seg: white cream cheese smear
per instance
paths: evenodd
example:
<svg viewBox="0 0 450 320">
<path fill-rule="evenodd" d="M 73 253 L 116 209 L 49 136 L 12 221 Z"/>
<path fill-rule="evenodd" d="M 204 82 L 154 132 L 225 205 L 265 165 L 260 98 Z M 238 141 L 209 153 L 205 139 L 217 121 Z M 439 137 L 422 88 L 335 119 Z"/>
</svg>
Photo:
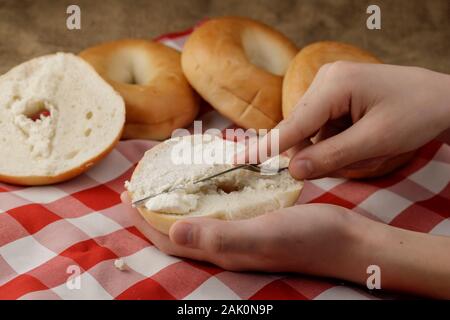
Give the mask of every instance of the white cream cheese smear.
<svg viewBox="0 0 450 320">
<path fill-rule="evenodd" d="M 199 195 L 193 194 L 189 194 L 181 193 L 175 192 L 177 193 L 164 193 L 150 199 L 145 203 L 145 207 L 149 210 L 157 212 L 177 214 L 186 214 L 196 209 Z"/>
</svg>

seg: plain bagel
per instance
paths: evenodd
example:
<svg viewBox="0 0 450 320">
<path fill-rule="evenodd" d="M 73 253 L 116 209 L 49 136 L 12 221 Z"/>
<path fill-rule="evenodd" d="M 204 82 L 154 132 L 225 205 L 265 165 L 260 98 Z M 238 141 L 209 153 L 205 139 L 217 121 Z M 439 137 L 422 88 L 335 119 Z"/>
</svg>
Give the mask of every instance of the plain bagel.
<svg viewBox="0 0 450 320">
<path fill-rule="evenodd" d="M 231 159 L 234 152 L 239 150 L 239 144 L 209 135 L 194 135 L 167 140 L 146 152 L 133 173 L 130 182 L 125 184 L 133 202 L 155 194 L 160 194 L 148 200 L 143 206 L 139 206 L 138 210 L 146 221 L 159 231 L 168 234 L 172 224 L 178 220 L 200 216 L 228 220 L 236 220 L 250 218 L 267 212 L 294 205 L 301 191 L 303 183 L 292 178 L 287 170 L 275 175 L 265 175 L 241 169 L 201 183 L 193 184 L 195 180 L 206 177 L 232 167 L 231 162 L 218 160 Z M 220 158 L 210 162 L 179 162 L 175 156 L 179 154 L 182 149 L 186 154 L 198 156 L 214 154 Z M 283 156 L 271 160 L 271 164 L 276 168 L 287 166 L 289 159 Z M 180 189 L 168 191 L 175 186 L 184 186 Z"/>
<path fill-rule="evenodd" d="M 247 18 L 227 17 L 209 20 L 193 31 L 185 45 L 182 54 L 182 68 L 190 83 L 203 98 L 222 114 L 243 128 L 268 129 L 273 127 L 282 119 L 281 108 L 281 93 L 283 77 L 291 60 L 298 51 L 295 45 L 281 33 L 264 24 Z"/>
<path fill-rule="evenodd" d="M 162 140 L 170 136 L 173 130 L 189 125 L 194 119 L 198 112 L 198 98 L 183 74 L 180 62 L 180 54 L 175 50 L 159 43 L 145 40 L 127 39 L 102 44 L 85 50 L 79 54 L 84 59 L 91 64 L 102 77 L 124 98 L 126 106 L 126 122 L 122 138 L 128 139 L 149 139 Z"/>
<path fill-rule="evenodd" d="M 303 48 L 295 57 L 290 64 L 283 81 L 283 117 L 286 118 L 292 111 L 298 101 L 308 89 L 319 69 L 323 65 L 341 60 L 348 61 L 370 63 L 381 63 L 380 60 L 370 53 L 354 46 L 343 43 L 328 41 L 324 41 L 311 44 Z"/>
<path fill-rule="evenodd" d="M 65 53 L 58 53 L 36 58 L 19 65 L 0 77 L 0 149 L 2 153 L 0 160 L 0 181 L 23 185 L 45 185 L 67 180 L 85 171 L 107 155 L 114 147 L 120 138 L 125 121 L 125 108 L 123 100 L 95 71 L 90 65 L 76 55 Z"/>
<path fill-rule="evenodd" d="M 370 53 L 357 47 L 342 43 L 329 41 L 324 41 L 311 44 L 303 48 L 292 61 L 286 73 L 283 83 L 283 117 L 286 118 L 291 114 L 296 104 L 307 90 L 321 66 L 327 63 L 335 62 L 340 60 L 347 61 L 367 63 L 382 63 L 379 59 Z M 413 157 L 414 152 L 402 154 L 392 158 L 384 159 L 375 159 L 372 161 L 368 161 L 362 166 L 356 166 L 342 169 L 338 171 L 338 175 L 347 178 L 365 178 L 381 176 L 390 172 L 403 165 Z M 339 133 L 330 131 L 320 138 L 326 138 L 326 135 L 331 135 Z M 312 139 L 313 143 L 317 141 Z"/>
</svg>

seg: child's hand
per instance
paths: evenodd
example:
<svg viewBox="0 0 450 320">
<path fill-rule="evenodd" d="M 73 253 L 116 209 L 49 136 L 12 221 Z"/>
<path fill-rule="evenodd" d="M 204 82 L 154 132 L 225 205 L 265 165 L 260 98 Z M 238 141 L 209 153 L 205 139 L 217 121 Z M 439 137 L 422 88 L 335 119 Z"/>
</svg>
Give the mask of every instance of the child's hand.
<svg viewBox="0 0 450 320">
<path fill-rule="evenodd" d="M 336 62 L 322 67 L 308 90 L 298 103 L 291 116 L 278 125 L 280 152 L 290 149 L 294 155 L 290 164 L 290 172 L 297 179 L 313 178 L 333 173 L 349 166 L 373 165 L 373 161 L 382 161 L 418 148 L 437 136 L 450 126 L 450 76 L 419 68 L 376 64 L 365 64 L 346 62 Z M 311 146 L 308 139 L 316 134 L 319 142 Z M 256 148 L 250 147 L 249 153 L 257 152 Z"/>
<path fill-rule="evenodd" d="M 399 229 L 370 220 L 347 209 L 332 205 L 320 204 L 300 205 L 283 209 L 251 219 L 236 221 L 225 221 L 202 217 L 185 219 L 177 222 L 170 228 L 170 236 L 166 236 L 149 225 L 131 205 L 128 195 L 124 192 L 121 197 L 125 204 L 124 209 L 132 222 L 154 245 L 167 254 L 181 257 L 210 262 L 228 270 L 239 271 L 295 272 L 343 279 L 365 285 L 368 277 L 367 268 L 372 265 L 380 266 L 381 273 L 381 288 L 405 291 L 435 297 L 450 298 L 450 256 L 448 252 L 450 245 L 450 238 L 440 237 Z"/>
<path fill-rule="evenodd" d="M 352 248 L 358 246 L 357 232 L 353 233 L 353 228 L 357 226 L 353 221 L 367 220 L 342 207 L 324 204 L 304 205 L 283 209 L 251 219 L 235 221 L 226 221 L 209 218 L 190 218 L 175 223 L 170 230 L 170 237 L 162 234 L 148 224 L 135 209 L 130 206 L 128 195 L 123 192 L 122 201 L 126 203 L 127 211 L 135 226 L 163 252 L 172 255 L 210 262 L 228 270 L 241 271 L 245 270 L 302 272 L 311 274 L 331 276 L 342 276 L 342 267 L 350 256 Z"/>
</svg>

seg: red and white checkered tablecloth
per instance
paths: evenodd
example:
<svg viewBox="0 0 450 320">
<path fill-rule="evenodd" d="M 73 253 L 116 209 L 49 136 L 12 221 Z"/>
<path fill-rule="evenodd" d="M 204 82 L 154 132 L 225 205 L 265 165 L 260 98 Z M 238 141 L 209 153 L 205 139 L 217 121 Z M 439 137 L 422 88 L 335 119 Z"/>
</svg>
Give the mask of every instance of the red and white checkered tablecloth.
<svg viewBox="0 0 450 320">
<path fill-rule="evenodd" d="M 123 212 L 119 197 L 136 164 L 146 150 L 154 146 L 155 142 L 132 140 L 121 142 L 105 160 L 84 174 L 70 181 L 52 186 L 23 188 L 0 183 L 0 299 L 372 299 L 393 297 L 389 295 L 373 295 L 363 288 L 336 281 L 297 275 L 228 272 L 208 264 L 185 260 L 163 254 L 146 239 L 132 226 Z M 435 141 L 423 147 L 411 163 L 390 176 L 367 182 L 328 178 L 306 182 L 299 203 L 316 202 L 332 203 L 349 208 L 371 218 L 399 227 L 417 231 L 450 236 L 450 145 Z M 210 109 L 204 109 L 200 116 L 204 127 L 227 128 L 233 125 Z M 162 42 L 177 49 L 181 48 L 190 31 L 157 38 Z M 122 257 L 128 266 L 128 270 L 121 271 L 114 267 L 114 260 Z M 74 266 L 80 270 L 78 281 L 73 279 Z"/>
</svg>

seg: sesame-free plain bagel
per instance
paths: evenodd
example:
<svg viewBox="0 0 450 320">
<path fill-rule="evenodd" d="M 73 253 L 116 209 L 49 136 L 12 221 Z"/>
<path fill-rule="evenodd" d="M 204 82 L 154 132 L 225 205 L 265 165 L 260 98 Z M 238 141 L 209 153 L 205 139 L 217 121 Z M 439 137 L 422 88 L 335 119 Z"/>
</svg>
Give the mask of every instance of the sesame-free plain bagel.
<svg viewBox="0 0 450 320">
<path fill-rule="evenodd" d="M 295 57 L 290 64 L 283 81 L 283 117 L 286 118 L 292 111 L 296 104 L 309 87 L 320 68 L 323 65 L 341 60 L 346 61 L 369 63 L 381 63 L 380 60 L 370 53 L 357 47 L 343 43 L 328 41 L 323 41 L 311 44 L 303 48 Z"/>
<path fill-rule="evenodd" d="M 146 40 L 127 39 L 102 44 L 85 50 L 79 55 L 92 65 L 100 75 L 118 91 L 125 101 L 126 107 L 126 122 L 122 138 L 128 139 L 147 139 L 162 140 L 170 136 L 173 130 L 189 125 L 194 119 L 198 111 L 198 98 L 183 74 L 180 61 L 180 55 L 177 51 L 162 44 Z"/>
<path fill-rule="evenodd" d="M 156 229 L 167 235 L 172 224 L 178 220 L 196 217 L 206 217 L 227 220 L 238 220 L 251 218 L 265 213 L 294 205 L 303 187 L 303 182 L 293 179 L 287 170 L 274 175 L 266 175 L 242 169 L 234 171 L 200 183 L 193 183 L 197 180 L 233 167 L 231 160 L 234 152 L 242 150 L 243 145 L 214 136 L 208 135 L 193 135 L 168 139 L 146 152 L 134 171 L 130 181 L 125 184 L 133 203 L 150 195 L 158 195 L 151 198 L 143 205 L 137 208 L 145 220 Z M 277 168 L 288 166 L 289 159 L 283 155 L 271 159 L 271 165 Z M 189 155 L 187 160 L 197 157 L 203 161 L 180 161 L 181 150 Z M 211 154 L 215 155 L 214 159 L 208 160 Z M 267 162 L 261 165 L 271 166 Z M 184 186 L 176 190 L 171 189 Z"/>
<path fill-rule="evenodd" d="M 44 185 L 64 181 L 82 173 L 108 154 L 114 147 L 120 138 L 125 121 L 125 107 L 123 99 L 95 71 L 90 65 L 76 55 L 65 53 L 60 53 L 36 58 L 18 65 L 0 77 L 0 181 L 23 185 Z"/>
<path fill-rule="evenodd" d="M 286 118 L 291 114 L 296 104 L 307 90 L 321 66 L 325 64 L 335 62 L 339 60 L 366 63 L 382 63 L 379 59 L 370 53 L 354 46 L 342 43 L 329 41 L 324 41 L 311 44 L 303 48 L 292 61 L 286 73 L 283 83 L 283 117 Z M 415 152 L 411 152 L 390 158 L 380 159 L 374 159 L 370 161 L 366 161 L 364 165 L 345 168 L 339 170 L 338 175 L 347 178 L 366 178 L 382 176 L 392 171 L 408 162 L 413 156 Z M 316 139 L 312 139 L 314 144 Z M 338 132 L 328 134 L 337 134 Z"/>
<path fill-rule="evenodd" d="M 281 33 L 264 24 L 247 18 L 227 17 L 209 20 L 193 31 L 186 43 L 182 53 L 182 68 L 190 83 L 203 98 L 222 114 L 243 128 L 268 129 L 273 127 L 282 119 L 281 106 L 281 99 L 282 79 L 291 60 L 298 51 L 295 45 Z"/>
</svg>

